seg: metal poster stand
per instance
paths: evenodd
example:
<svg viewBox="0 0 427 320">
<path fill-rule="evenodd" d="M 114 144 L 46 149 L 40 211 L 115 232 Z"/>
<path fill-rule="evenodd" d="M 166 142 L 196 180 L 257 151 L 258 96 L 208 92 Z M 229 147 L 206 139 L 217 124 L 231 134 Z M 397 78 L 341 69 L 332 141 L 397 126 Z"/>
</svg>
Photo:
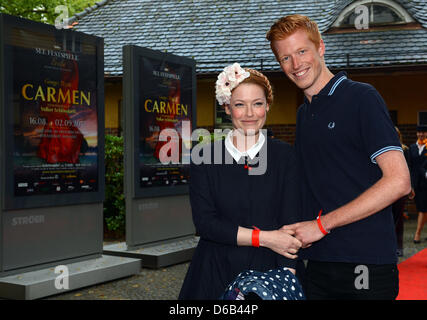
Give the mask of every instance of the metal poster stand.
<svg viewBox="0 0 427 320">
<path fill-rule="evenodd" d="M 135 259 L 120 259 L 116 257 L 103 255 L 104 145 L 103 39 L 70 30 L 58 30 L 53 26 L 6 15 L 0 13 L 0 139 L 2 148 L 0 163 L 0 297 L 14 299 L 35 299 L 134 274 L 139 272 L 140 261 Z M 67 277 L 66 285 L 58 286 L 58 266 L 65 266 L 62 276 Z"/>
<path fill-rule="evenodd" d="M 195 60 L 135 46 L 124 46 L 123 51 L 123 59 L 124 81 L 123 86 L 125 130 L 125 174 L 126 222 L 126 242 L 104 247 L 104 253 L 141 258 L 142 266 L 157 268 L 190 260 L 198 241 L 192 219 L 188 191 L 189 167 L 189 151 L 186 146 L 185 139 L 191 137 L 191 128 L 195 128 L 196 112 L 196 89 Z M 170 153 L 176 152 L 177 157 L 168 163 L 161 162 L 162 147 L 166 147 L 171 142 Z M 164 129 L 176 132 L 175 141 L 160 141 L 159 136 Z"/>
</svg>

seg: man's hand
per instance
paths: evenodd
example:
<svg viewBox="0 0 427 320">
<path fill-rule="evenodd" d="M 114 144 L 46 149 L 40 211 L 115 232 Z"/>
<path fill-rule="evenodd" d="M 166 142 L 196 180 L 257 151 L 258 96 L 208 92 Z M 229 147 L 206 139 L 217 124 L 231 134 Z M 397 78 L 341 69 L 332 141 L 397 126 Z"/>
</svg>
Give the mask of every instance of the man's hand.
<svg viewBox="0 0 427 320">
<path fill-rule="evenodd" d="M 268 248 L 290 259 L 296 259 L 298 250 L 301 248 L 301 242 L 293 236 L 293 231 L 278 229 L 280 230 L 265 231 L 261 230 L 260 235 L 260 245 Z"/>
<path fill-rule="evenodd" d="M 324 234 L 320 230 L 315 219 L 311 221 L 307 221 L 294 224 L 290 225 L 286 225 L 281 228 L 281 230 L 292 231 L 294 235 L 302 244 L 302 248 L 306 248 L 310 246 L 314 242 L 318 241 L 324 237 Z"/>
</svg>

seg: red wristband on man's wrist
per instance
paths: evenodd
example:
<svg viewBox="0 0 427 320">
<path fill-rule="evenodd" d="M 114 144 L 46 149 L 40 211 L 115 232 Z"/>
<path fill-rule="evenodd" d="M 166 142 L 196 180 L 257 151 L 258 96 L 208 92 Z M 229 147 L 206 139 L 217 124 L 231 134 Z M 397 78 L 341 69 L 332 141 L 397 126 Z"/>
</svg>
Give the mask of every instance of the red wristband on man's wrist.
<svg viewBox="0 0 427 320">
<path fill-rule="evenodd" d="M 258 247 L 260 246 L 259 239 L 260 229 L 256 228 L 258 227 L 253 226 L 254 230 L 253 228 L 252 235 L 252 246 L 254 247 Z"/>
<path fill-rule="evenodd" d="M 320 210 L 316 220 L 317 220 L 317 224 L 320 230 L 324 235 L 328 235 L 330 232 L 325 230 L 322 225 L 320 218 L 321 216 L 322 210 Z"/>
</svg>

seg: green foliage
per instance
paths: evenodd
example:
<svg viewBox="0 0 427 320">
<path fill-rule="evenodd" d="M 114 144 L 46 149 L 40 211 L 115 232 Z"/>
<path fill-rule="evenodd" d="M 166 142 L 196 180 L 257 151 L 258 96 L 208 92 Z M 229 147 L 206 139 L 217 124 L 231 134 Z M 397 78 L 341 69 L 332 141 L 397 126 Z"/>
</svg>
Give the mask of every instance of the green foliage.
<svg viewBox="0 0 427 320">
<path fill-rule="evenodd" d="M 199 136 L 199 141 L 198 139 L 199 144 L 207 144 L 220 140 L 224 140 L 226 136 L 226 134 L 222 132 L 219 135 L 213 132 L 208 136 Z"/>
<path fill-rule="evenodd" d="M 105 135 L 105 180 L 106 188 L 104 206 L 104 218 L 107 224 L 108 231 L 117 231 L 124 234 L 125 228 L 125 204 L 123 184 L 124 171 L 123 160 L 123 137 L 119 137 L 111 135 Z"/>
<path fill-rule="evenodd" d="M 55 19 L 59 16 L 59 13 L 55 13 L 55 8 L 59 5 L 65 5 L 68 9 L 68 16 L 71 17 L 75 14 L 81 12 L 86 8 L 95 4 L 98 0 L 0 0 L 0 12 L 28 19 L 35 21 L 53 24 L 55 23 Z"/>
</svg>

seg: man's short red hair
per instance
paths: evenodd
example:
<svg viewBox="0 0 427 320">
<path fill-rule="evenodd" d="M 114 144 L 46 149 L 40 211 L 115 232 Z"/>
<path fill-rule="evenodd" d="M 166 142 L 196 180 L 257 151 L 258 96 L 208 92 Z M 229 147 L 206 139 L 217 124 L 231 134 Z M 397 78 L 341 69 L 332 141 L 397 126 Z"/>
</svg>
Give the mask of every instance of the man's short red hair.
<svg viewBox="0 0 427 320">
<path fill-rule="evenodd" d="M 302 29 L 306 31 L 310 39 L 315 45 L 317 49 L 320 44 L 321 36 L 316 23 L 305 16 L 297 14 L 293 15 L 285 16 L 276 21 L 271 27 L 266 36 L 271 45 L 273 41 L 282 40 L 286 38 L 297 31 Z"/>
</svg>

